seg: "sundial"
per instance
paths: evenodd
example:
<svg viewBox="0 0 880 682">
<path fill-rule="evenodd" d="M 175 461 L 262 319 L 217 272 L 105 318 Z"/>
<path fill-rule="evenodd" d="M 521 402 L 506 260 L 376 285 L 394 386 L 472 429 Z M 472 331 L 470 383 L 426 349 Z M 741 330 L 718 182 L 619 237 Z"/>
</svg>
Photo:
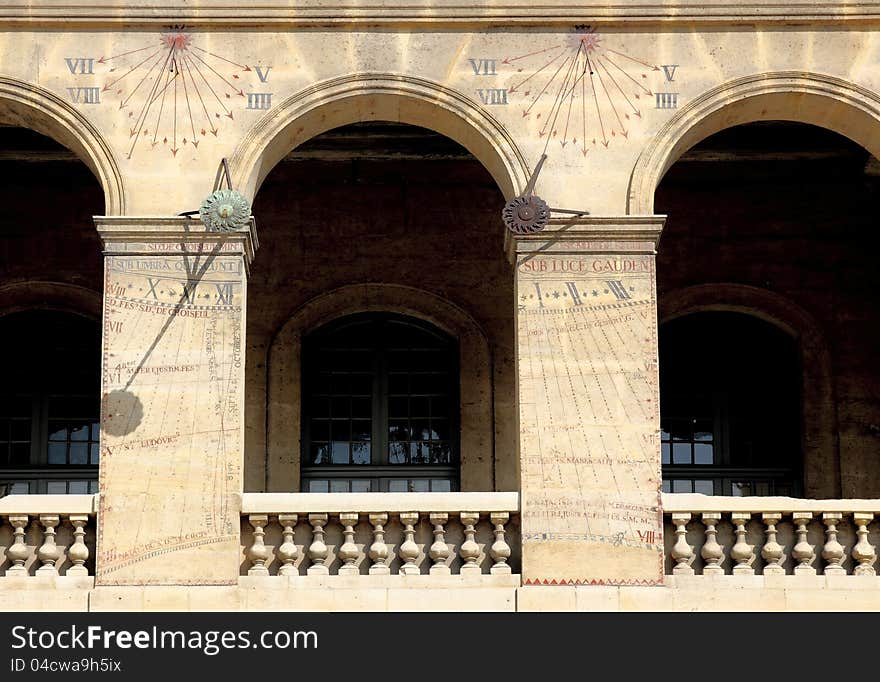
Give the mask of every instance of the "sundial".
<svg viewBox="0 0 880 682">
<path fill-rule="evenodd" d="M 539 121 L 538 137 L 559 141 L 560 149 L 573 148 L 585 155 L 596 146 L 607 148 L 614 139 L 627 138 L 632 124 L 641 118 L 644 108 L 655 106 L 656 93 L 650 88 L 650 75 L 661 70 L 659 66 L 611 47 L 602 36 L 586 25 L 578 25 L 570 35 L 550 47 L 503 59 L 500 64 L 512 66 L 516 74 L 507 90 L 508 96 L 521 95 L 521 116 Z"/>
<path fill-rule="evenodd" d="M 130 140 L 127 153 L 129 159 L 138 151 L 162 150 L 174 156 L 187 145 L 197 149 L 202 139 L 218 136 L 222 122 L 234 119 L 234 110 L 243 103 L 251 104 L 254 95 L 245 93 L 245 81 L 255 74 L 254 69 L 199 46 L 196 36 L 182 27 L 175 27 L 148 41 L 146 45 L 111 56 L 102 56 L 93 63 L 107 67 L 106 79 L 100 91 L 105 100 L 116 99 L 118 109 L 125 118 Z M 256 74 L 263 80 L 261 72 Z"/>
</svg>

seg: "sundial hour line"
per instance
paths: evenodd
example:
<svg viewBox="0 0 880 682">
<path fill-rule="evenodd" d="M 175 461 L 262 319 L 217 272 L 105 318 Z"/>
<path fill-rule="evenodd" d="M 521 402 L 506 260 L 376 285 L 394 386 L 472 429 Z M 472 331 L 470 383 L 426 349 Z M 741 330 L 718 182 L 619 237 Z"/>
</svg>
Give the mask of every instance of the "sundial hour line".
<svg viewBox="0 0 880 682">
<path fill-rule="evenodd" d="M 660 67 L 623 51 L 606 46 L 604 38 L 588 27 L 578 26 L 565 42 L 525 53 L 506 57 L 501 63 L 515 68 L 518 74 L 527 70 L 532 62 L 531 72 L 516 78 L 506 92 L 512 96 L 519 92 L 524 98 L 521 115 L 542 121 L 537 136 L 546 138 L 544 148 L 545 153 L 550 138 L 558 139 L 563 150 L 570 143 L 586 156 L 591 146 L 607 147 L 613 139 L 629 137 L 631 117 L 641 118 L 641 111 L 637 103 L 640 97 L 653 94 L 648 81 L 649 73 L 660 72 Z M 591 139 L 588 135 L 590 126 L 589 119 L 595 119 L 596 127 Z M 556 95 L 551 100 L 548 94 Z"/>
<path fill-rule="evenodd" d="M 194 36 L 181 27 L 175 27 L 159 35 L 159 44 L 153 43 L 96 60 L 87 60 L 107 67 L 112 75 L 105 83 L 101 91 L 111 93 L 118 98 L 118 108 L 126 111 L 130 143 L 126 154 L 129 160 L 143 143 L 148 150 L 164 145 L 175 157 L 183 146 L 192 142 L 194 149 L 206 134 L 218 135 L 220 117 L 234 119 L 233 98 L 246 101 L 244 73 L 254 74 L 252 67 L 194 44 Z M 265 66 L 258 72 L 260 84 L 267 82 L 270 66 Z M 266 109 L 271 106 L 270 95 L 266 95 L 259 108 Z"/>
</svg>

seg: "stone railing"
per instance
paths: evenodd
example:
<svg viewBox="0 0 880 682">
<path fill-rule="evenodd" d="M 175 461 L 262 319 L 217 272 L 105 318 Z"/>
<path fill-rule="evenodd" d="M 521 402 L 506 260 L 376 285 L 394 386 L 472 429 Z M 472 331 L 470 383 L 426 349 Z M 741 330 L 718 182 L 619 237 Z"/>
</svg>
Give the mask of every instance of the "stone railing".
<svg viewBox="0 0 880 682">
<path fill-rule="evenodd" d="M 775 497 L 716 497 L 692 494 L 663 494 L 666 574 L 675 576 L 700 575 L 780 575 L 875 576 L 876 549 L 880 542 L 880 523 L 874 521 L 880 513 L 880 500 L 822 500 Z"/>
<path fill-rule="evenodd" d="M 468 575 L 511 575 L 519 571 L 519 495 L 515 493 L 365 493 L 321 494 L 309 493 L 275 494 L 247 493 L 243 495 L 241 519 L 242 555 L 241 574 L 251 576 L 337 576 L 427 575 L 431 576 Z"/>
<path fill-rule="evenodd" d="M 8 577 L 49 576 L 94 576 L 97 495 L 10 495 L 0 499 L 0 547 L 5 558 L 0 567 L 0 574 Z"/>
</svg>

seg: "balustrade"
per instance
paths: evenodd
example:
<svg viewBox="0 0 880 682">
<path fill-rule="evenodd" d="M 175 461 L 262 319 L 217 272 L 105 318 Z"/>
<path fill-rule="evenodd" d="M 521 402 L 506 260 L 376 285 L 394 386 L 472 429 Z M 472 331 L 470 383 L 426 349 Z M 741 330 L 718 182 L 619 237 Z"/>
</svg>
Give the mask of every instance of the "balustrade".
<svg viewBox="0 0 880 682">
<path fill-rule="evenodd" d="M 845 500 L 820 500 L 785 498 L 731 498 L 683 494 L 663 494 L 663 507 L 666 523 L 668 566 L 673 575 L 779 575 L 876 576 L 877 542 L 880 538 L 880 527 L 875 518 L 880 511 L 880 500 L 857 500 L 858 505 L 876 504 L 876 508 L 847 507 Z M 750 544 L 749 540 L 759 540 L 763 535 L 763 543 Z"/>
<path fill-rule="evenodd" d="M 242 515 L 243 552 L 248 561 L 245 565 L 247 575 L 304 575 L 377 576 L 390 574 L 444 576 L 455 575 L 512 575 L 518 557 L 518 542 L 513 542 L 518 524 L 518 493 L 456 493 L 392 494 L 354 493 L 338 495 L 306 494 L 244 494 Z"/>
<path fill-rule="evenodd" d="M 95 496 L 85 495 L 52 496 L 46 495 L 10 495 L 0 500 L 0 525 L 6 526 L 8 540 L 4 549 L 7 562 L 2 575 L 9 577 L 26 577 L 89 576 L 89 569 L 86 565 L 94 551 L 94 533 L 89 533 L 89 545 L 86 540 L 87 532 L 95 530 Z"/>
</svg>

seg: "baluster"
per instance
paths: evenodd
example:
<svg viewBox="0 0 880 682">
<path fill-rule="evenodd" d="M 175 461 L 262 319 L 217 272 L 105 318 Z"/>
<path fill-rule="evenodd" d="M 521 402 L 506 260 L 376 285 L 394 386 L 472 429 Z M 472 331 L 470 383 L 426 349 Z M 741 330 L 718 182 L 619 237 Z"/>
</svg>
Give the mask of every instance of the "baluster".
<svg viewBox="0 0 880 682">
<path fill-rule="evenodd" d="M 268 569 L 265 564 L 270 557 L 270 553 L 264 542 L 264 528 L 268 521 L 268 516 L 264 514 L 251 514 L 248 518 L 254 530 L 253 535 L 253 542 L 247 553 L 248 558 L 253 565 L 248 569 L 248 575 L 269 575 Z"/>
<path fill-rule="evenodd" d="M 84 541 L 85 531 L 84 527 L 88 524 L 88 515 L 70 515 L 69 519 L 74 528 L 74 541 L 68 550 L 68 557 L 72 564 L 66 571 L 66 575 L 70 576 L 75 575 L 87 576 L 88 572 L 84 565 L 85 561 L 89 558 L 89 551 Z"/>
<path fill-rule="evenodd" d="M 675 526 L 676 541 L 671 551 L 671 556 L 676 563 L 672 571 L 674 575 L 693 575 L 694 571 L 691 565 L 694 557 L 693 547 L 686 542 L 686 526 L 692 517 L 692 513 L 672 513 L 671 518 L 672 522 Z"/>
<path fill-rule="evenodd" d="M 875 576 L 876 572 L 873 566 L 876 559 L 876 552 L 874 547 L 867 540 L 868 534 L 868 530 L 867 526 L 873 521 L 874 517 L 873 513 L 854 512 L 853 516 L 854 522 L 858 527 L 857 534 L 859 539 L 852 549 L 852 556 L 857 565 L 854 570 L 854 575 Z"/>
<path fill-rule="evenodd" d="M 461 522 L 464 526 L 465 541 L 461 545 L 459 552 L 463 562 L 459 572 L 463 575 L 472 574 L 480 575 L 481 571 L 478 561 L 480 554 L 480 548 L 475 539 L 476 532 L 474 527 L 479 521 L 479 512 L 461 512 L 460 516 Z"/>
<path fill-rule="evenodd" d="M 14 540 L 12 545 L 6 549 L 6 553 L 11 563 L 5 573 L 6 577 L 16 575 L 25 576 L 29 575 L 24 565 L 29 555 L 29 551 L 25 541 L 25 529 L 28 524 L 29 518 L 27 515 L 10 515 L 8 519 L 14 530 Z"/>
<path fill-rule="evenodd" d="M 46 515 L 40 514 L 39 519 L 41 524 L 44 528 L 43 537 L 43 542 L 38 551 L 37 556 L 42 565 L 37 569 L 36 574 L 39 575 L 58 576 L 58 572 L 56 564 L 61 555 L 61 549 L 56 545 L 55 530 L 60 520 L 58 515 Z"/>
<path fill-rule="evenodd" d="M 731 520 L 735 527 L 736 542 L 733 546 L 730 553 L 731 559 L 736 562 L 733 571 L 733 575 L 754 575 L 754 570 L 750 565 L 755 560 L 754 546 L 748 544 L 745 540 L 746 533 L 745 524 L 751 520 L 751 513 L 731 513 Z"/>
<path fill-rule="evenodd" d="M 797 525 L 796 533 L 798 540 L 792 549 L 792 555 L 798 562 L 794 569 L 795 575 L 816 575 L 816 570 L 811 564 L 816 559 L 815 547 L 807 541 L 808 532 L 807 525 L 812 521 L 813 515 L 811 512 L 793 512 L 793 522 Z"/>
<path fill-rule="evenodd" d="M 414 540 L 414 525 L 418 523 L 419 515 L 417 512 L 400 513 L 400 520 L 404 527 L 404 540 L 399 549 L 399 554 L 402 564 L 398 573 L 405 575 L 418 575 L 420 571 L 418 566 L 415 562 L 419 554 L 419 549 Z"/>
<path fill-rule="evenodd" d="M 390 569 L 386 562 L 389 554 L 389 549 L 384 537 L 384 527 L 388 520 L 388 513 L 372 513 L 368 515 L 370 523 L 373 527 L 373 542 L 370 547 L 369 554 L 372 564 L 369 569 L 369 575 L 386 575 L 390 574 Z"/>
<path fill-rule="evenodd" d="M 445 526 L 448 521 L 448 513 L 429 513 L 429 520 L 433 527 L 434 541 L 430 548 L 429 555 L 434 562 L 428 572 L 433 575 L 448 575 L 452 572 L 446 562 L 450 554 L 449 547 L 445 540 Z"/>
<path fill-rule="evenodd" d="M 281 564 L 278 574 L 283 576 L 294 575 L 298 575 L 298 570 L 294 563 L 298 557 L 298 549 L 294 541 L 294 533 L 298 518 L 298 514 L 278 514 L 278 521 L 282 528 L 282 535 L 283 541 L 276 551 Z"/>
<path fill-rule="evenodd" d="M 721 518 L 720 512 L 708 513 L 701 513 L 702 522 L 706 527 L 706 540 L 701 550 L 701 556 L 705 563 L 703 570 L 703 575 L 724 575 L 724 570 L 721 564 L 724 558 L 723 548 L 717 541 L 716 536 L 717 532 L 716 527 Z"/>
<path fill-rule="evenodd" d="M 767 527 L 765 531 L 766 539 L 761 552 L 762 557 L 766 563 L 763 569 L 763 575 L 785 575 L 785 568 L 781 565 L 785 558 L 784 549 L 777 541 L 777 533 L 776 524 L 780 522 L 782 517 L 782 513 L 763 513 L 762 518 L 763 522 Z"/>
<path fill-rule="evenodd" d="M 359 575 L 359 569 L 356 562 L 360 555 L 358 548 L 354 541 L 355 532 L 354 527 L 358 522 L 359 515 L 356 513 L 342 513 L 340 516 L 340 522 L 343 526 L 344 541 L 339 550 L 338 555 L 344 564 L 338 570 L 338 575 Z"/>
<path fill-rule="evenodd" d="M 325 562 L 328 556 L 328 548 L 324 541 L 324 527 L 329 519 L 327 513 L 315 514 L 308 514 L 309 522 L 313 529 L 313 541 L 310 545 L 308 550 L 311 563 L 307 570 L 307 575 L 329 575 L 329 569 Z"/>
<path fill-rule="evenodd" d="M 494 563 L 490 569 L 490 574 L 500 574 L 507 575 L 511 574 L 511 568 L 507 562 L 511 554 L 511 549 L 505 538 L 505 525 L 509 519 L 509 512 L 494 512 L 490 514 L 490 521 L 494 527 L 493 533 L 496 539 L 491 546 L 489 554 Z"/>
<path fill-rule="evenodd" d="M 845 548 L 838 542 L 837 535 L 837 524 L 842 520 L 842 513 L 823 513 L 822 516 L 823 523 L 827 526 L 826 531 L 827 538 L 822 552 L 822 556 L 827 562 L 823 572 L 827 575 L 846 575 L 846 571 L 842 564 L 845 557 Z"/>
</svg>

